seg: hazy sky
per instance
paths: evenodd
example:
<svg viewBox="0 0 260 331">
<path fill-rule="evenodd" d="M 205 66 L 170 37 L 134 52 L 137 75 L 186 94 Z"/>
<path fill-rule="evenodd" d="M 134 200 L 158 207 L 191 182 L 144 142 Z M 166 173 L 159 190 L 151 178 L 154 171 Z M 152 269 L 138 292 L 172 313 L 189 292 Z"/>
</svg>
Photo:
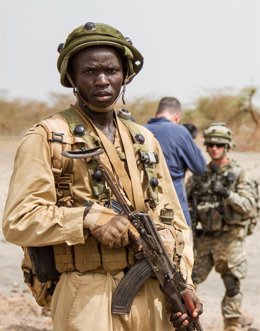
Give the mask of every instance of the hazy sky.
<svg viewBox="0 0 260 331">
<path fill-rule="evenodd" d="M 127 0 L 0 0 L 0 91 L 7 91 L 10 96 L 48 100 L 50 92 L 66 93 L 70 91 L 60 85 L 56 64 L 58 44 L 64 41 L 71 30 L 88 21 L 108 23 L 119 29 L 124 35 L 130 37 L 145 59 L 143 70 L 127 88 L 126 100 L 136 97 L 160 97 L 166 95 L 176 96 L 184 103 L 190 102 L 207 91 L 229 87 L 239 89 L 249 85 L 260 87 L 260 0 Z"/>
</svg>

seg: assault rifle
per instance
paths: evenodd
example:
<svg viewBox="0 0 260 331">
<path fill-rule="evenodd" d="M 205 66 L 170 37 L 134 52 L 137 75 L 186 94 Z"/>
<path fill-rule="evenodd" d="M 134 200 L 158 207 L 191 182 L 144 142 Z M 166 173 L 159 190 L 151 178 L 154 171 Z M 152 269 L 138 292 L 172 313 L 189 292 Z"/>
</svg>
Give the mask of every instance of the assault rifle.
<svg viewBox="0 0 260 331">
<path fill-rule="evenodd" d="M 204 331 L 198 318 L 195 320 L 190 316 L 190 312 L 194 310 L 194 306 L 192 302 L 189 307 L 185 307 L 184 300 L 186 295 L 184 291 L 187 287 L 186 283 L 182 274 L 179 270 L 173 263 L 164 248 L 162 240 L 155 225 L 148 214 L 144 212 L 133 211 L 126 201 L 120 190 L 118 183 L 115 177 L 99 158 L 99 155 L 103 153 L 103 149 L 98 147 L 91 149 L 83 149 L 79 151 L 66 151 L 62 153 L 65 157 L 83 159 L 87 159 L 91 158 L 96 161 L 97 171 L 101 172 L 115 197 L 121 209 L 120 214 L 126 217 L 139 232 L 142 250 L 136 254 L 136 262 L 129 270 L 118 285 L 113 295 L 112 302 L 112 314 L 124 314 L 129 313 L 133 299 L 146 280 L 154 275 L 158 280 L 161 290 L 164 294 L 169 306 L 168 314 L 173 314 L 179 312 L 184 313 L 188 315 L 189 324 L 186 328 L 187 331 L 197 330 Z"/>
</svg>

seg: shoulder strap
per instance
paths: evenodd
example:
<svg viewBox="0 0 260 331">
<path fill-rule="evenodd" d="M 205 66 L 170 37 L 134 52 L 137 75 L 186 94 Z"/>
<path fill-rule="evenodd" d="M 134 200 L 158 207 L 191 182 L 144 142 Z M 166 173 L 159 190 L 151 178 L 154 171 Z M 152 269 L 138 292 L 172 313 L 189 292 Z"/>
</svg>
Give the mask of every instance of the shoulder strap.
<svg viewBox="0 0 260 331">
<path fill-rule="evenodd" d="M 56 114 L 40 122 L 39 125 L 43 126 L 48 134 L 48 140 L 50 143 L 50 149 L 52 161 L 52 170 L 54 174 L 58 174 L 65 173 L 70 159 L 62 157 L 61 153 L 64 149 L 65 145 L 71 145 L 75 144 L 75 137 L 71 134 L 69 129 L 68 124 L 64 118 L 60 114 Z"/>
<path fill-rule="evenodd" d="M 73 164 L 73 160 L 63 157 L 61 153 L 65 148 L 65 146 L 69 146 L 69 150 L 73 148 L 71 147 L 75 142 L 73 135 L 71 135 L 68 125 L 65 119 L 59 114 L 56 114 L 40 122 L 38 125 L 42 126 L 45 130 L 47 132 L 50 150 L 51 157 L 52 171 L 54 176 L 56 189 L 57 200 L 59 205 L 63 205 L 65 204 L 71 206 L 73 203 L 73 195 L 71 187 L 72 182 Z"/>
<path fill-rule="evenodd" d="M 152 150 L 151 142 L 148 141 L 145 136 L 145 132 L 144 128 L 137 124 L 132 121 L 129 116 L 125 116 L 125 109 L 122 114 L 119 110 L 118 116 L 120 120 L 128 129 L 131 135 L 134 142 L 134 148 L 136 153 L 139 153 L 141 160 L 144 166 L 145 173 L 147 177 L 148 181 L 148 187 L 147 192 L 148 198 L 148 202 L 151 208 L 155 208 L 158 203 L 158 185 L 159 181 L 158 181 L 156 169 L 156 165 L 159 161 L 157 153 L 155 153 L 155 146 Z"/>
</svg>

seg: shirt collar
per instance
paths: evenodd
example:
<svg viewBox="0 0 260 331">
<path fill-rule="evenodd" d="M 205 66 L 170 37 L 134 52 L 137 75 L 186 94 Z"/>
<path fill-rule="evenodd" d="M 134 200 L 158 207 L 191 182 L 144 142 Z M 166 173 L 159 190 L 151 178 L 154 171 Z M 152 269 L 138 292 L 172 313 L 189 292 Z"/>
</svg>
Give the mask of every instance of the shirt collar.
<svg viewBox="0 0 260 331">
<path fill-rule="evenodd" d="M 170 120 L 169 120 L 164 117 L 159 117 L 161 118 L 153 118 L 148 121 L 148 124 L 152 123 L 161 122 L 170 122 Z"/>
</svg>

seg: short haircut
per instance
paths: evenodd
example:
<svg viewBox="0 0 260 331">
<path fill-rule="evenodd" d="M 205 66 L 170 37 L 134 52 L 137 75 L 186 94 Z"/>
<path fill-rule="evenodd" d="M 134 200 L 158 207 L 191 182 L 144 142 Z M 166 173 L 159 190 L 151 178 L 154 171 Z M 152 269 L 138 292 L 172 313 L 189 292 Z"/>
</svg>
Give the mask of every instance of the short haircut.
<svg viewBox="0 0 260 331">
<path fill-rule="evenodd" d="M 164 97 L 160 100 L 156 113 L 157 115 L 162 113 L 166 110 L 173 114 L 174 113 L 181 112 L 181 104 L 178 99 L 177 99 L 174 97 Z"/>
</svg>

